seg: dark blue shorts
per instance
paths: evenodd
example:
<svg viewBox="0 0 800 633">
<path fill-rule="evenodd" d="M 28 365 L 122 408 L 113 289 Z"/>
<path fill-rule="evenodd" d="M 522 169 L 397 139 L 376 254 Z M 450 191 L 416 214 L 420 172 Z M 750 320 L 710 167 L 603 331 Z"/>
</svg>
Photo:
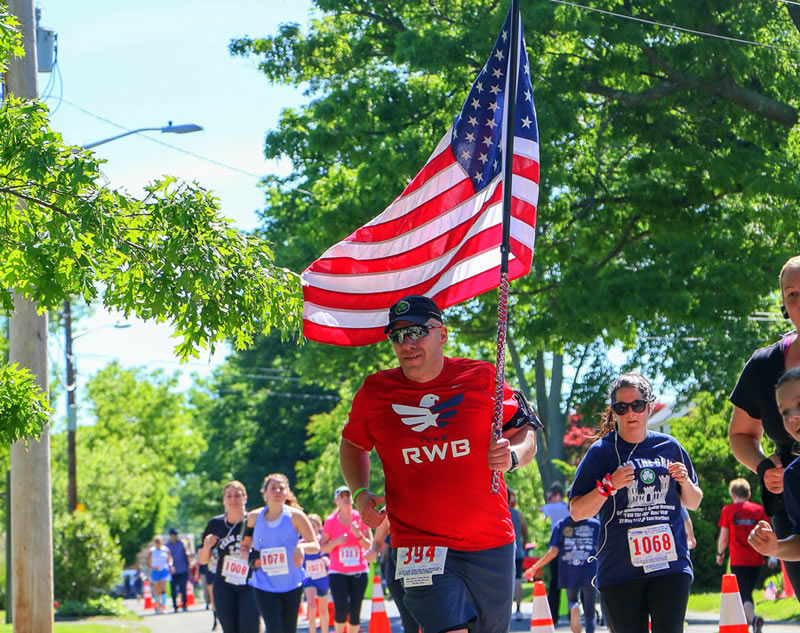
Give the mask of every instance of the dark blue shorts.
<svg viewBox="0 0 800 633">
<path fill-rule="evenodd" d="M 317 579 L 306 577 L 303 582 L 303 588 L 314 587 L 316 588 L 318 596 L 327 596 L 329 589 L 329 583 L 328 576 Z"/>
<path fill-rule="evenodd" d="M 470 552 L 448 549 L 443 575 L 433 575 L 433 585 L 405 588 L 405 605 L 426 633 L 441 633 L 470 626 L 472 630 L 482 633 L 509 633 L 514 585 L 514 542 L 504 546 L 487 550 Z M 392 555 L 396 560 L 396 550 L 392 548 Z"/>
</svg>

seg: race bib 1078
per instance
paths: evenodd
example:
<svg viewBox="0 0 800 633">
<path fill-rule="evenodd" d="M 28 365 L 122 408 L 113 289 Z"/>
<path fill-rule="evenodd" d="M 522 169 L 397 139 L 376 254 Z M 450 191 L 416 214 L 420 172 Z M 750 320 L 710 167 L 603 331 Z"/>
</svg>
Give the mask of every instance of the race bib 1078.
<svg viewBox="0 0 800 633">
<path fill-rule="evenodd" d="M 260 551 L 261 569 L 270 576 L 288 574 L 288 561 L 286 548 L 282 547 L 277 547 L 273 548 L 267 548 Z"/>
</svg>

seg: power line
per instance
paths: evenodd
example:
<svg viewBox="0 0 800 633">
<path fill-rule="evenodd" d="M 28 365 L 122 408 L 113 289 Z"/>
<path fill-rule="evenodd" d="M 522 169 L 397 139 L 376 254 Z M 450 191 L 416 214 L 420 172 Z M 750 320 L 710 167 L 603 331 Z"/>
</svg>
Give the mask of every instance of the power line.
<svg viewBox="0 0 800 633">
<path fill-rule="evenodd" d="M 800 2 L 798 2 L 791 0 L 778 0 L 776 1 L 782 2 L 786 4 L 794 5 L 796 6 L 800 6 Z"/>
<path fill-rule="evenodd" d="M 150 141 L 167 147 L 182 153 L 252 178 L 260 179 L 264 176 L 244 170 L 196 153 L 183 148 L 152 137 L 145 134 L 140 134 L 140 136 Z M 61 101 L 73 107 L 91 117 L 106 123 L 124 131 L 131 131 L 131 129 L 117 123 L 94 113 L 86 109 L 81 106 L 61 97 Z"/>
<path fill-rule="evenodd" d="M 734 37 L 715 34 L 679 26 L 659 22 L 637 17 L 596 8 L 564 0 L 549 0 L 552 2 L 629 20 L 692 34 L 760 47 L 794 53 L 800 53 L 800 49 L 796 49 L 772 45 Z M 778 0 L 787 2 L 790 0 Z M 791 2 L 794 4 L 800 4 L 796 2 Z"/>
<path fill-rule="evenodd" d="M 295 393 L 291 392 L 265 391 L 262 395 L 271 396 L 280 396 L 291 397 L 297 399 L 320 400 L 325 400 L 338 401 L 342 399 L 338 396 L 319 394 Z M 240 392 L 233 390 L 222 390 L 217 393 L 224 395 L 241 395 Z"/>
</svg>

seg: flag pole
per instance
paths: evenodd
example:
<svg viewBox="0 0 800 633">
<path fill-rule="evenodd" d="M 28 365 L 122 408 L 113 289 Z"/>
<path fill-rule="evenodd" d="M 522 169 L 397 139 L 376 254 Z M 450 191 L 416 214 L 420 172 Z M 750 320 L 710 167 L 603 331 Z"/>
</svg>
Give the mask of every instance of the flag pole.
<svg viewBox="0 0 800 633">
<path fill-rule="evenodd" d="M 499 440 L 502 434 L 503 390 L 505 379 L 505 353 L 507 326 L 508 264 L 510 248 L 510 223 L 512 196 L 514 137 L 515 130 L 516 100 L 520 32 L 519 0 L 512 0 L 511 40 L 509 55 L 506 97 L 505 122 L 503 189 L 501 258 L 500 269 L 500 281 L 498 289 L 498 310 L 494 415 L 492 429 L 494 439 Z M 500 485 L 500 471 L 492 471 L 492 492 L 498 493 Z"/>
</svg>

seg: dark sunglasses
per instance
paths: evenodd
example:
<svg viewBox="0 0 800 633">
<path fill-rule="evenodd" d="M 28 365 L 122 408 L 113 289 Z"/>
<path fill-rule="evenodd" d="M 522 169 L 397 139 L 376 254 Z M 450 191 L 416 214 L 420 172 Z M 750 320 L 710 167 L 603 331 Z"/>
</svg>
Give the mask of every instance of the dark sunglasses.
<svg viewBox="0 0 800 633">
<path fill-rule="evenodd" d="M 442 327 L 441 325 L 412 325 L 406 327 L 398 328 L 393 330 L 388 333 L 388 339 L 393 343 L 401 344 L 407 335 L 413 342 L 423 338 L 428 335 L 431 329 Z"/>
<path fill-rule="evenodd" d="M 637 399 L 631 402 L 615 402 L 610 405 L 614 412 L 618 415 L 623 415 L 627 412 L 629 407 L 636 413 L 642 413 L 647 408 L 647 401 L 642 399 Z"/>
</svg>

